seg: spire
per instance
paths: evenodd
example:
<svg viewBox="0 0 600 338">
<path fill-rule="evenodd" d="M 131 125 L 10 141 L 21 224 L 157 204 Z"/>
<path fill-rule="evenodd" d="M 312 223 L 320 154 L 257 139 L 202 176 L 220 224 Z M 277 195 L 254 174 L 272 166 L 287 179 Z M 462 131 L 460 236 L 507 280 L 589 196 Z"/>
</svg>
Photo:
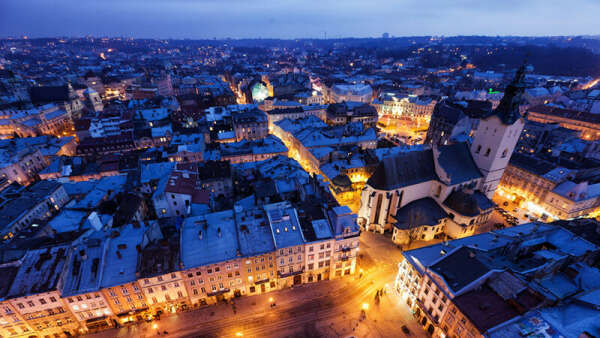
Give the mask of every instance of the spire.
<svg viewBox="0 0 600 338">
<path fill-rule="evenodd" d="M 523 94 L 525 87 L 524 81 L 525 77 L 527 58 L 526 58 L 521 66 L 517 71 L 514 78 L 508 86 L 506 87 L 504 95 L 499 104 L 493 112 L 501 119 L 504 124 L 512 124 L 518 120 L 521 116 L 519 109 L 522 94 Z"/>
</svg>

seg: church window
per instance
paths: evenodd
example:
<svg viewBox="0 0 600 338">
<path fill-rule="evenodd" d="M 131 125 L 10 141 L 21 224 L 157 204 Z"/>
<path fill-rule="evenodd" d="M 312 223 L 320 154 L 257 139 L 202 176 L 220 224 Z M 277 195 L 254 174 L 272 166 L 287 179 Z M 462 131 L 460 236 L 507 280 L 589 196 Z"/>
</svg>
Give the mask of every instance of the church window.
<svg viewBox="0 0 600 338">
<path fill-rule="evenodd" d="M 480 153 L 481 149 L 481 145 L 478 145 L 476 152 L 477 154 Z"/>
<path fill-rule="evenodd" d="M 379 194 L 377 198 L 377 200 L 375 214 L 374 222 L 379 223 L 379 219 L 381 206 L 382 202 L 382 194 Z"/>
<path fill-rule="evenodd" d="M 507 148 L 503 151 L 502 156 L 502 158 L 505 158 L 507 156 L 508 152 L 508 148 Z"/>
<path fill-rule="evenodd" d="M 489 148 L 488 147 L 485 153 L 485 155 L 486 157 L 490 155 L 491 149 Z"/>
</svg>

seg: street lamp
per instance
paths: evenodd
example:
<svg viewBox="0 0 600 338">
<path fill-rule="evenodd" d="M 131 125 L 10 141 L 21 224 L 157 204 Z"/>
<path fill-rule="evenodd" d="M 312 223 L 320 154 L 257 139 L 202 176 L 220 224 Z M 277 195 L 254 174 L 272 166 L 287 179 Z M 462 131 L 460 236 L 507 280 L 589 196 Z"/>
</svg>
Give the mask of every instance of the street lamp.
<svg viewBox="0 0 600 338">
<path fill-rule="evenodd" d="M 159 328 L 157 327 L 159 326 L 155 323 L 156 324 L 153 324 L 152 328 L 155 329 Z"/>
<path fill-rule="evenodd" d="M 365 311 L 369 309 L 369 304 L 367 303 L 363 303 L 361 308 L 364 312 Z"/>
<path fill-rule="evenodd" d="M 239 331 L 238 332 L 237 331 L 235 335 L 238 337 L 242 337 L 243 335 L 243 333 Z"/>
<path fill-rule="evenodd" d="M 271 296 L 269 299 L 270 304 L 271 303 L 273 302 L 273 298 Z"/>
</svg>

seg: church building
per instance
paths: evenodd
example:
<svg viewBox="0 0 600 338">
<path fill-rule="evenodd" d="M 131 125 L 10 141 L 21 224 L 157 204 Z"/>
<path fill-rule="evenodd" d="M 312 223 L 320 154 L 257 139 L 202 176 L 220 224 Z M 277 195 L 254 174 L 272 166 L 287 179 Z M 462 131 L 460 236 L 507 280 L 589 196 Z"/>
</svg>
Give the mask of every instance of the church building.
<svg viewBox="0 0 600 338">
<path fill-rule="evenodd" d="M 466 237 L 472 235 L 478 226 L 486 223 L 495 205 L 491 200 L 518 140 L 525 121 L 519 111 L 519 106 L 525 86 L 523 82 L 526 69 L 522 66 L 511 83 L 507 87 L 503 98 L 498 106 L 481 117 L 477 128 L 472 135 L 472 143 L 462 142 L 440 145 L 433 143 L 430 149 L 406 152 L 382 160 L 362 191 L 358 222 L 365 230 L 378 232 L 391 231 L 394 243 L 407 246 L 413 241 L 425 241 L 437 239 Z"/>
</svg>

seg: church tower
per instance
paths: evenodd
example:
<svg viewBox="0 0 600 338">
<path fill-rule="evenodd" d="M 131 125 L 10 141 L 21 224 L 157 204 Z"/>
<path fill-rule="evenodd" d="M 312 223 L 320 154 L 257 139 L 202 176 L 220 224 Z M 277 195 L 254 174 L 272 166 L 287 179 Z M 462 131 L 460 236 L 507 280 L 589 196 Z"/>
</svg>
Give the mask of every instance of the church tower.
<svg viewBox="0 0 600 338">
<path fill-rule="evenodd" d="M 488 198 L 492 198 L 516 145 L 524 125 L 524 120 L 519 111 L 519 107 L 524 90 L 525 64 L 519 68 L 513 81 L 507 86 L 503 97 L 496 109 L 481 119 L 478 127 L 473 136 L 473 142 L 470 150 L 474 160 L 484 177 L 479 188 Z"/>
</svg>

